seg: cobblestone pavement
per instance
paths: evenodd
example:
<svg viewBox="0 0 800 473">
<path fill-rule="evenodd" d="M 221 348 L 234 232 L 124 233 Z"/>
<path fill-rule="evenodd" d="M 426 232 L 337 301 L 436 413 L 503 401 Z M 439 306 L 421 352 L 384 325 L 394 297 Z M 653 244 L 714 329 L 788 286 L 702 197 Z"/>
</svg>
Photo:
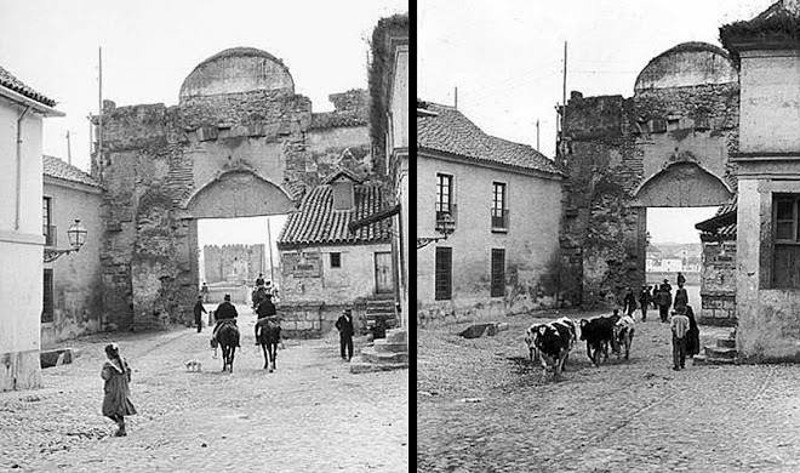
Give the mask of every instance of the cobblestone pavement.
<svg viewBox="0 0 800 473">
<path fill-rule="evenodd" d="M 418 449 L 417 464 L 420 472 L 670 472 L 674 471 L 713 472 L 800 472 L 800 365 L 693 366 L 687 361 L 687 370 L 672 372 L 670 331 L 668 325 L 652 320 L 645 323 L 638 322 L 629 362 L 612 356 L 607 364 L 595 369 L 586 356 L 585 343 L 580 343 L 569 357 L 568 369 L 559 382 L 543 379 L 540 366 L 528 362 L 523 329 L 540 318 L 510 318 L 510 329 L 492 337 L 467 340 L 454 335 L 467 324 L 419 331 L 418 339 Z M 701 327 L 701 342 L 711 344 L 715 337 L 729 333 L 729 329 Z M 573 319 L 587 315 L 572 313 Z"/>
<path fill-rule="evenodd" d="M 349 374 L 347 363 L 338 358 L 338 340 L 289 341 L 278 353 L 276 373 L 263 370 L 263 355 L 254 345 L 252 316 L 239 318 L 243 335 L 241 351 L 237 351 L 233 374 L 221 373 L 221 359 L 212 359 L 208 343 L 210 331 L 183 328 L 161 333 L 119 335 L 115 338 L 133 368 L 132 399 L 140 414 L 128 418 L 129 436 L 124 438 L 111 437 L 113 423 L 101 416 L 103 346 L 113 338 L 110 334 L 88 337 L 70 344 L 82 350 L 74 364 L 43 370 L 45 388 L 31 391 L 0 393 L 0 471 L 143 471 L 215 472 L 236 471 L 278 472 L 315 472 L 342 471 L 399 472 L 408 471 L 408 374 L 406 370 L 356 375 Z M 194 358 L 202 362 L 203 372 L 188 372 L 183 363 Z"/>
</svg>

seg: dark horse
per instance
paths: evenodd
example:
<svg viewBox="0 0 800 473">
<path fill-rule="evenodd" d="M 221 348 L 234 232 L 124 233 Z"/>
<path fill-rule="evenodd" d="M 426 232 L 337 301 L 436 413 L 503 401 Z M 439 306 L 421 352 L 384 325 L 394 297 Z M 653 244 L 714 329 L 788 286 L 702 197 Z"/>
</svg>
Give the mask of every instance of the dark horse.
<svg viewBox="0 0 800 473">
<path fill-rule="evenodd" d="M 233 365 L 236 348 L 239 344 L 240 334 L 238 327 L 233 323 L 223 323 L 217 333 L 217 339 L 222 349 L 223 366 L 222 371 L 229 367 L 231 374 L 233 371 Z"/>
<path fill-rule="evenodd" d="M 255 333 L 256 343 L 261 345 L 265 359 L 264 369 L 269 369 L 269 372 L 273 372 L 276 367 L 277 348 L 280 341 L 280 336 L 281 328 L 277 318 L 263 318 L 258 320 L 255 326 Z M 271 359 L 271 368 L 270 366 Z"/>
</svg>

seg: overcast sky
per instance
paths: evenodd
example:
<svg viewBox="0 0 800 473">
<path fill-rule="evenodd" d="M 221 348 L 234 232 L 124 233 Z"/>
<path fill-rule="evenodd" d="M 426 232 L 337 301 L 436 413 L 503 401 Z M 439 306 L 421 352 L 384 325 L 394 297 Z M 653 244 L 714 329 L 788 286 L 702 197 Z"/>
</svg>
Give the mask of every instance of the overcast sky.
<svg viewBox="0 0 800 473">
<path fill-rule="evenodd" d="M 103 98 L 114 100 L 118 106 L 151 103 L 177 104 L 180 87 L 184 79 L 200 62 L 226 48 L 248 46 L 263 49 L 284 60 L 294 78 L 297 92 L 310 97 L 315 111 L 331 110 L 328 94 L 367 87 L 366 70 L 367 41 L 380 18 L 408 11 L 407 0 L 316 0 L 268 1 L 148 0 L 126 1 L 80 0 L 0 0 L 0 64 L 28 85 L 59 102 L 57 108 L 68 116 L 46 120 L 43 152 L 67 159 L 66 130 L 71 132 L 73 165 L 89 170 L 89 126 L 85 116 L 98 110 L 98 46 L 103 46 Z"/>
<path fill-rule="evenodd" d="M 418 0 L 418 95 L 420 99 L 451 105 L 454 100 L 454 88 L 458 86 L 458 108 L 487 133 L 536 147 L 536 121 L 540 120 L 540 151 L 552 158 L 555 146 L 556 104 L 561 102 L 564 43 L 568 41 L 567 98 L 572 90 L 582 91 L 585 96 L 619 94 L 630 98 L 637 75 L 653 57 L 678 44 L 689 41 L 703 41 L 718 45 L 718 28 L 724 24 L 753 17 L 770 6 L 775 0 L 502 0 L 466 0 L 458 1 Z M 691 214 L 658 211 L 661 227 L 650 229 L 655 241 L 698 240 L 695 232 L 679 223 L 703 217 L 714 210 L 705 209 Z M 672 215 L 682 215 L 676 221 Z"/>
</svg>

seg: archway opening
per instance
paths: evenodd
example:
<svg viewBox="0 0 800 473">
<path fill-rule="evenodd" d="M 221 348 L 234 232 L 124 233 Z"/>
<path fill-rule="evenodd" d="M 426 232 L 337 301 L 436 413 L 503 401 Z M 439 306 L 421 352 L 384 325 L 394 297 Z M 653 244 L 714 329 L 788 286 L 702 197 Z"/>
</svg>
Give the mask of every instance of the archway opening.
<svg viewBox="0 0 800 473">
<path fill-rule="evenodd" d="M 646 253 L 645 264 L 646 284 L 651 287 L 662 284 L 666 278 L 672 287 L 673 298 L 678 285 L 678 272 L 683 275 L 690 304 L 697 315 L 701 306 L 700 289 L 702 265 L 702 246 L 700 238 L 700 231 L 695 228 L 696 224 L 713 216 L 719 207 L 703 206 L 705 207 L 684 207 L 678 208 L 652 207 L 647 209 L 646 232 Z"/>
</svg>

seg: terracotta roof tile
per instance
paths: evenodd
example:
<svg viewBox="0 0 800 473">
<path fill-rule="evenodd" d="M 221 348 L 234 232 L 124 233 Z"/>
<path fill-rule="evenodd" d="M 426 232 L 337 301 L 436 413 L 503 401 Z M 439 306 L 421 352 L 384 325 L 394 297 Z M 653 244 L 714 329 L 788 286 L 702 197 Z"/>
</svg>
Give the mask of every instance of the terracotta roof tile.
<svg viewBox="0 0 800 473">
<path fill-rule="evenodd" d="M 0 85 L 12 90 L 24 96 L 43 104 L 51 107 L 55 105 L 56 102 L 31 88 L 25 84 L 1 66 L 0 67 Z"/>
<path fill-rule="evenodd" d="M 82 184 L 98 188 L 102 188 L 101 184 L 91 176 L 78 168 L 69 164 L 58 158 L 50 156 L 43 155 L 43 175 L 58 179 Z"/>
<path fill-rule="evenodd" d="M 500 164 L 517 168 L 530 169 L 558 175 L 563 174 L 552 161 L 528 145 L 513 142 L 486 134 L 482 130 L 459 111 L 454 108 L 432 103 L 418 102 L 419 110 L 417 115 L 418 145 L 420 149 L 427 149 L 446 153 L 481 162 Z"/>
<path fill-rule="evenodd" d="M 303 198 L 298 212 L 291 214 L 278 239 L 278 246 L 284 248 L 314 245 L 341 245 L 388 242 L 391 236 L 391 220 L 387 219 L 362 227 L 354 233 L 349 232 L 348 227 L 350 223 L 364 218 L 388 207 L 383 185 L 378 183 L 354 184 L 355 209 L 347 211 L 333 210 L 333 187 L 328 184 L 315 187 Z"/>
</svg>

